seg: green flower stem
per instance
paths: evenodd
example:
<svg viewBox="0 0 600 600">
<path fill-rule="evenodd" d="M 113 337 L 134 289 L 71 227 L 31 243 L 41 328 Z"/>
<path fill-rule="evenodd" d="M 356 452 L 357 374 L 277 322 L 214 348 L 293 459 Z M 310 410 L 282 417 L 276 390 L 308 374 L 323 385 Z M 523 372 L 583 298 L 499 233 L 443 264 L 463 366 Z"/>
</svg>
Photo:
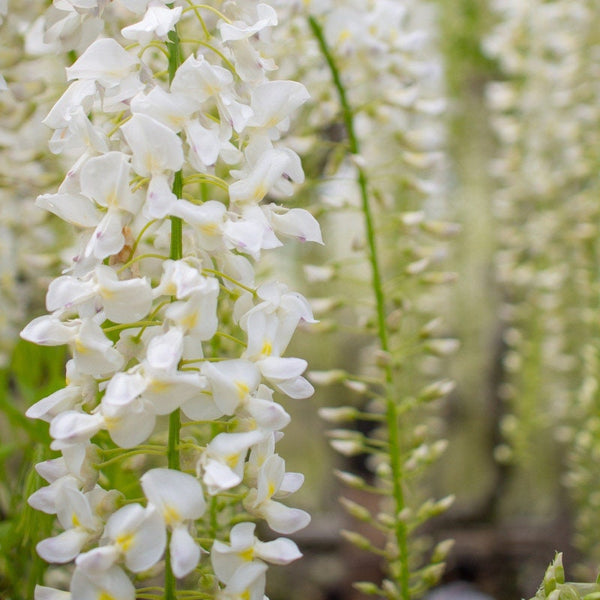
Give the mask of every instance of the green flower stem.
<svg viewBox="0 0 600 600">
<path fill-rule="evenodd" d="M 380 346 L 385 353 L 389 353 L 389 346 L 383 285 L 376 243 L 374 222 L 368 190 L 369 185 L 367 174 L 361 166 L 357 164 L 357 181 L 360 192 L 372 275 L 372 285 L 376 302 L 377 328 Z M 394 395 L 394 373 L 391 363 L 383 367 L 385 377 L 386 395 L 386 419 L 390 445 L 389 452 L 395 505 L 394 514 L 398 516 L 405 508 L 403 485 L 404 476 L 401 455 L 401 444 L 398 417 L 398 408 Z M 356 157 L 361 153 L 354 126 L 354 114 L 348 100 L 346 91 L 332 53 L 327 44 L 321 27 L 313 16 L 307 20 L 328 66 L 341 104 L 343 119 L 348 139 L 349 152 Z M 408 559 L 408 534 L 406 525 L 402 520 L 395 518 L 395 535 L 399 556 L 399 579 L 400 599 L 410 600 L 409 578 L 410 574 Z"/>
<path fill-rule="evenodd" d="M 169 414 L 169 423 L 167 453 L 167 460 L 168 468 L 180 471 L 180 457 L 179 453 L 181 418 L 180 410 L 178 409 Z M 173 81 L 176 71 L 183 61 L 181 46 L 177 30 L 173 29 L 169 34 L 167 44 L 169 59 L 168 66 L 169 84 Z M 180 260 L 183 255 L 183 241 L 182 237 L 183 225 L 182 220 L 177 217 L 170 217 L 171 225 L 171 233 L 170 256 L 171 260 Z M 168 544 L 165 556 L 165 591 L 164 596 L 165 600 L 176 600 L 177 596 L 176 581 L 172 570 L 169 546 Z M 183 178 L 182 171 L 178 171 L 174 177 L 172 191 L 177 198 L 181 198 L 183 189 Z"/>
</svg>

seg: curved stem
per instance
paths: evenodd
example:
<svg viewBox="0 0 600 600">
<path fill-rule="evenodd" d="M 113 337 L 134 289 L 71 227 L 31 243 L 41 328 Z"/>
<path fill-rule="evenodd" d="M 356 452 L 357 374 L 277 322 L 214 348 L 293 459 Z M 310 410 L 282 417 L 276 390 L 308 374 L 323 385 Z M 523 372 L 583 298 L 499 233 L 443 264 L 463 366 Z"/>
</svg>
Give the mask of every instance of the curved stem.
<svg viewBox="0 0 600 600">
<path fill-rule="evenodd" d="M 369 259 L 372 275 L 372 284 L 376 302 L 377 329 L 380 346 L 385 353 L 389 352 L 388 332 L 386 326 L 385 300 L 380 266 L 375 236 L 374 220 L 368 190 L 369 186 L 367 174 L 360 164 L 356 164 L 357 174 L 357 182 L 360 192 L 362 210 L 364 217 Z M 401 455 L 401 443 L 398 416 L 398 406 L 394 397 L 394 373 L 391 363 L 383 367 L 385 376 L 386 398 L 386 420 L 389 438 L 389 451 L 395 507 L 395 515 L 401 513 L 405 507 L 403 484 L 404 476 Z M 354 155 L 360 155 L 360 148 L 354 125 L 354 114 L 348 99 L 346 91 L 333 56 L 327 44 L 321 27 L 313 16 L 307 20 L 328 66 L 341 104 L 343 119 L 348 138 L 349 151 Z M 399 587 L 402 600 L 410 600 L 409 580 L 410 572 L 408 560 L 408 534 L 406 524 L 395 516 L 395 535 L 399 556 Z"/>
</svg>

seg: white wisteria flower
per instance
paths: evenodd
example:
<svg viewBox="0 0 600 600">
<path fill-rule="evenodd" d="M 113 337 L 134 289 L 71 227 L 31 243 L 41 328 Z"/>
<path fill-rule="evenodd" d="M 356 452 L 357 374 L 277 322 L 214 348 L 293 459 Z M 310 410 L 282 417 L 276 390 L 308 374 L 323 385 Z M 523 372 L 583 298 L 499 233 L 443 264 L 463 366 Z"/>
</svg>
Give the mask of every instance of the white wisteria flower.
<svg viewBox="0 0 600 600">
<path fill-rule="evenodd" d="M 168 469 L 157 468 L 146 472 L 141 479 L 142 487 L 150 505 L 154 506 L 160 515 L 164 523 L 171 531 L 170 550 L 173 572 L 176 577 L 183 577 L 191 572 L 197 565 L 200 558 L 200 548 L 188 531 L 188 526 L 204 514 L 206 507 L 203 491 L 200 482 L 192 476 L 182 472 Z"/>
<path fill-rule="evenodd" d="M 215 573 L 221 582 L 227 583 L 231 580 L 238 568 L 251 561 L 260 560 L 274 564 L 284 565 L 298 559 L 302 556 L 297 546 L 293 541 L 286 538 L 280 538 L 267 542 L 262 542 L 254 534 L 256 523 L 245 522 L 236 524 L 231 530 L 229 545 L 217 540 L 213 544 L 211 552 L 211 560 Z"/>
</svg>

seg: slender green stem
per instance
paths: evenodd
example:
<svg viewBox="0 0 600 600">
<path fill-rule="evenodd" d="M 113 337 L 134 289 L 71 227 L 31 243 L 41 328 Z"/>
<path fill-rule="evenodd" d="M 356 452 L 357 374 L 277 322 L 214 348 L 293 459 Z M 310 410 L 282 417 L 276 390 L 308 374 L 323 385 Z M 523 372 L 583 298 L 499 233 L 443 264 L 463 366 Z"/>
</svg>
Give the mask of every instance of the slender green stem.
<svg viewBox="0 0 600 600">
<path fill-rule="evenodd" d="M 158 326 L 163 324 L 162 321 L 146 320 L 132 323 L 120 324 L 107 327 L 103 329 L 104 333 L 107 333 L 141 327 Z"/>
<path fill-rule="evenodd" d="M 369 186 L 367 174 L 361 166 L 357 164 L 357 183 L 360 191 L 372 276 L 372 284 L 376 302 L 377 328 L 381 349 L 385 352 L 389 352 L 388 332 L 386 326 L 386 314 L 384 293 L 376 242 L 374 222 L 368 190 Z M 398 406 L 395 399 L 393 366 L 389 364 L 384 367 L 386 390 L 386 420 L 389 438 L 389 451 L 396 516 L 405 509 L 403 484 L 404 476 L 401 455 L 401 444 L 398 417 Z M 334 58 L 327 44 L 321 26 L 312 15 L 309 19 L 309 25 L 316 39 L 330 71 L 341 105 L 343 119 L 348 139 L 349 149 L 352 154 L 358 156 L 360 149 L 354 126 L 354 113 L 348 100 L 347 94 Z M 399 555 L 399 585 L 402 600 L 410 600 L 409 578 L 410 572 L 408 560 L 408 534 L 406 525 L 401 519 L 395 518 L 395 534 Z"/>
<path fill-rule="evenodd" d="M 169 421 L 167 452 L 167 459 L 168 469 L 180 470 L 180 458 L 179 451 L 181 418 L 179 408 L 170 414 Z M 177 70 L 183 61 L 178 32 L 175 28 L 169 34 L 167 44 L 169 59 L 168 67 L 169 83 L 173 81 Z M 171 232 L 170 259 L 179 260 L 183 257 L 183 224 L 181 219 L 177 217 L 171 217 Z M 176 600 L 177 596 L 176 581 L 172 570 L 169 543 L 165 555 L 165 600 Z M 181 198 L 183 187 L 183 174 L 179 170 L 174 177 L 172 191 L 177 198 Z"/>
</svg>

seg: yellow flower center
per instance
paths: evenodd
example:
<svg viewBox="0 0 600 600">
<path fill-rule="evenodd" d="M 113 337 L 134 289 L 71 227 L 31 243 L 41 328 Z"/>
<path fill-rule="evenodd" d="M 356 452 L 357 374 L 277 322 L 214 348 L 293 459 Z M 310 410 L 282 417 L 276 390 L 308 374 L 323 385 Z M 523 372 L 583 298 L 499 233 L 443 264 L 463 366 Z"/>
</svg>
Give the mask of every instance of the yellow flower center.
<svg viewBox="0 0 600 600">
<path fill-rule="evenodd" d="M 130 532 L 118 536 L 116 539 L 116 544 L 120 547 L 123 552 L 127 552 L 133 543 L 134 539 L 134 534 Z"/>
<path fill-rule="evenodd" d="M 172 525 L 181 522 L 181 516 L 177 510 L 173 507 L 168 505 L 164 507 L 163 516 L 167 525 Z"/>
<path fill-rule="evenodd" d="M 247 396 L 249 392 L 249 388 L 247 384 L 244 382 L 239 381 L 235 381 L 235 385 L 237 389 L 240 400 L 242 400 Z"/>
</svg>

